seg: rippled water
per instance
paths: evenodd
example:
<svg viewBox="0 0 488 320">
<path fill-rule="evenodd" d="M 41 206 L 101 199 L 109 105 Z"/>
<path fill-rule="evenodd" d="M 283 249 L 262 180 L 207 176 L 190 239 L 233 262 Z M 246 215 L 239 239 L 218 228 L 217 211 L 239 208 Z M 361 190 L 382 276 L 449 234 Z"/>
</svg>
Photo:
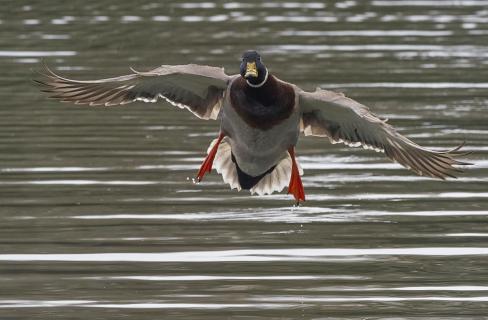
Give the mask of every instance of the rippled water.
<svg viewBox="0 0 488 320">
<path fill-rule="evenodd" d="M 25 2 L 7 1 L 0 12 L 0 98 L 0 319 L 242 319 L 246 318 L 307 319 L 479 319 L 488 316 L 488 132 L 486 111 L 488 99 L 488 1 L 412 0 L 408 1 L 224 2 L 119 2 L 111 0 Z M 332 145 L 320 138 L 301 139 L 297 154 L 306 172 L 303 181 L 309 199 L 302 208 L 293 208 L 291 198 L 284 193 L 260 197 L 230 190 L 214 172 L 199 186 L 191 183 L 210 141 L 217 135 L 218 123 L 196 120 L 192 115 L 165 104 L 134 104 L 120 108 L 82 107 L 47 100 L 30 81 L 43 60 L 62 74 L 81 79 L 113 76 L 126 73 L 129 66 L 142 70 L 164 64 L 196 63 L 225 66 L 229 73 L 237 73 L 240 53 L 247 48 L 258 48 L 272 73 L 310 90 L 317 86 L 339 90 L 369 106 L 405 134 L 426 147 L 452 147 L 465 140 L 471 166 L 458 180 L 437 181 L 415 176 L 373 152 Z"/>
</svg>

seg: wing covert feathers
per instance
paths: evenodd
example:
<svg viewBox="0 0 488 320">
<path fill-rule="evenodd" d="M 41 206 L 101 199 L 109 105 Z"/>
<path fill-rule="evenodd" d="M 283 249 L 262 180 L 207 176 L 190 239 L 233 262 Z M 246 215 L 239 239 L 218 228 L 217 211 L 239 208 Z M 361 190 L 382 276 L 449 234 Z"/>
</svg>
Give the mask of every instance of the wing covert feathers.
<svg viewBox="0 0 488 320">
<path fill-rule="evenodd" d="M 50 97 L 65 102 L 71 102 L 77 104 L 86 104 L 92 106 L 101 105 L 105 106 L 122 105 L 136 101 L 153 102 L 163 99 L 180 108 L 186 108 L 200 118 L 205 119 L 216 119 L 222 105 L 223 99 L 230 77 L 225 74 L 222 68 L 197 65 L 177 65 L 175 66 L 162 66 L 148 72 L 139 72 L 133 70 L 131 74 L 118 77 L 87 81 L 73 80 L 58 75 L 45 66 L 45 70 L 42 74 L 43 79 L 35 81 L 44 87 L 42 91 L 49 93 Z"/>
<path fill-rule="evenodd" d="M 366 149 L 370 149 L 380 152 L 384 152 L 387 157 L 420 175 L 443 179 L 447 177 L 454 177 L 462 171 L 455 166 L 470 164 L 455 159 L 467 153 L 460 151 L 462 144 L 452 150 L 442 151 L 437 151 L 425 148 L 417 144 L 400 134 L 390 125 L 369 111 L 367 107 L 341 94 L 317 88 L 315 92 L 300 91 L 300 106 L 302 111 L 301 128 L 305 135 L 328 137 L 331 143 L 343 143 L 352 147 L 357 147 L 361 146 Z"/>
</svg>

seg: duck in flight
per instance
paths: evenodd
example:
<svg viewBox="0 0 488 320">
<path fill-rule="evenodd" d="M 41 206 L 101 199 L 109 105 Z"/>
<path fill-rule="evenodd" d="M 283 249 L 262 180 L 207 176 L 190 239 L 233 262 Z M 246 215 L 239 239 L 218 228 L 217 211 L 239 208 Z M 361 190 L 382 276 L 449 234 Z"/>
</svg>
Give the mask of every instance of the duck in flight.
<svg viewBox="0 0 488 320">
<path fill-rule="evenodd" d="M 163 65 L 146 73 L 133 70 L 131 74 L 118 77 L 87 81 L 73 80 L 59 76 L 47 68 L 42 80 L 36 80 L 51 97 L 59 100 L 80 104 L 112 106 L 121 105 L 137 101 L 154 102 L 165 100 L 179 108 L 188 110 L 201 119 L 219 120 L 220 126 L 218 137 L 210 143 L 206 156 L 195 179 L 199 181 L 214 167 L 232 189 L 246 189 L 261 195 L 281 191 L 286 187 L 298 203 L 305 200 L 305 194 L 301 179 L 303 172 L 296 158 L 295 149 L 301 131 L 307 136 L 327 137 L 331 143 L 343 143 L 352 147 L 361 147 L 384 153 L 387 157 L 420 175 L 443 179 L 454 176 L 461 171 L 455 166 L 468 164 L 454 158 L 463 154 L 459 150 L 461 146 L 448 151 L 435 151 L 422 147 L 400 134 L 384 120 L 371 113 L 367 107 L 339 93 L 320 89 L 309 93 L 295 85 L 281 80 L 269 72 L 257 51 L 246 51 L 242 56 L 239 75 L 227 75 L 222 68 L 192 64 L 184 65 Z"/>
</svg>

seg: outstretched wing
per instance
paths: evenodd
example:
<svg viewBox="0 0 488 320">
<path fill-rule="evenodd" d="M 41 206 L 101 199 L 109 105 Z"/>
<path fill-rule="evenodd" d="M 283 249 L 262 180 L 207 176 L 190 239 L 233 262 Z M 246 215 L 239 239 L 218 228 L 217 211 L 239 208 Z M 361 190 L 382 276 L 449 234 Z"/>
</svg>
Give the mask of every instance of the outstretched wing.
<svg viewBox="0 0 488 320">
<path fill-rule="evenodd" d="M 370 112 L 367 107 L 341 94 L 321 89 L 318 89 L 314 92 L 299 91 L 299 101 L 302 113 L 301 128 L 305 135 L 328 137 L 331 143 L 344 143 L 349 146 L 361 146 L 365 148 L 383 152 L 391 159 L 419 174 L 437 178 L 455 177 L 455 173 L 460 172 L 454 165 L 464 165 L 469 164 L 453 159 L 458 155 L 462 155 L 459 151 L 462 145 L 452 150 L 443 152 L 431 150 L 420 146 L 400 134 L 390 125 Z"/>
<path fill-rule="evenodd" d="M 172 104 L 181 108 L 186 108 L 200 118 L 205 119 L 216 119 L 223 102 L 225 91 L 232 77 L 225 74 L 223 68 L 191 64 L 187 65 L 164 65 L 148 72 L 139 72 L 132 70 L 131 74 L 113 78 L 88 81 L 71 80 L 57 75 L 46 67 L 46 72 L 43 80 L 35 80 L 45 87 L 43 91 L 51 93 L 50 97 L 79 104 L 102 105 L 106 106 L 127 104 L 135 101 L 156 102 L 162 97 Z"/>
</svg>

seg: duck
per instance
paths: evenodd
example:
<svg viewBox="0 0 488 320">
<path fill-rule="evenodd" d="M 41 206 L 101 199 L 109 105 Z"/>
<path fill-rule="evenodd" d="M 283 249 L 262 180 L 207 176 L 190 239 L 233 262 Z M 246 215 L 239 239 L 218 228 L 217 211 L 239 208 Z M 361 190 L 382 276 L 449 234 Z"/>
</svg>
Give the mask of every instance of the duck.
<svg viewBox="0 0 488 320">
<path fill-rule="evenodd" d="M 464 143 L 450 150 L 438 151 L 420 146 L 401 134 L 385 120 L 374 114 L 368 107 L 338 92 L 318 88 L 314 91 L 307 91 L 294 84 L 280 79 L 269 71 L 258 52 L 250 49 L 242 54 L 239 74 L 228 75 L 223 68 L 196 64 L 174 65 L 163 65 L 149 71 L 137 71 L 131 68 L 130 74 L 116 77 L 94 80 L 75 80 L 63 77 L 55 73 L 46 66 L 41 79 L 35 80 L 50 97 L 61 101 L 92 106 L 122 105 L 138 101 L 153 103 L 163 100 L 179 108 L 188 110 L 202 120 L 216 120 L 220 123 L 218 135 L 209 145 L 206 155 L 194 179 L 199 183 L 214 167 L 231 189 L 248 190 L 253 194 L 264 195 L 282 191 L 286 187 L 298 205 L 306 199 L 302 179 L 303 171 L 295 153 L 300 134 L 327 138 L 332 144 L 341 143 L 351 147 L 361 147 L 383 153 L 387 157 L 417 174 L 439 179 L 454 178 L 462 171 L 458 166 L 470 164 L 456 159 L 465 153 L 459 151 Z"/>
</svg>

